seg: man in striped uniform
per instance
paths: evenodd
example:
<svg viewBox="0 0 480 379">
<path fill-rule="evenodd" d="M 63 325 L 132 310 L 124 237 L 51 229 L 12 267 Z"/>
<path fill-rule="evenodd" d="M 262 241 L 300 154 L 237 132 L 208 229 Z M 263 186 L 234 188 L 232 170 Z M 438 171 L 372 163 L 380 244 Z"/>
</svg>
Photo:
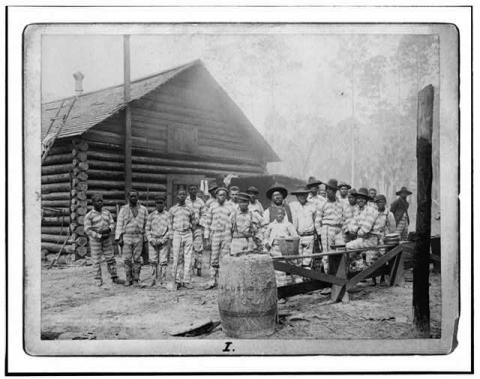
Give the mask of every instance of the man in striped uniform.
<svg viewBox="0 0 480 379">
<path fill-rule="evenodd" d="M 368 201 L 367 205 L 368 205 L 376 209 L 377 209 L 377 205 L 375 201 L 374 200 L 377 195 L 377 190 L 374 188 L 370 188 L 368 191 L 369 195 L 372 200 L 370 201 Z"/>
<path fill-rule="evenodd" d="M 400 235 L 401 240 L 408 240 L 408 235 L 409 217 L 408 212 L 409 204 L 406 198 L 413 193 L 406 188 L 407 187 L 402 187 L 401 190 L 396 192 L 396 195 L 400 197 L 392 203 L 390 209 L 394 216 L 396 223 L 396 230 Z"/>
<path fill-rule="evenodd" d="M 225 204 L 230 207 L 233 209 L 231 210 L 238 210 L 238 201 L 237 197 L 239 193 L 239 187 L 237 186 L 231 186 L 229 190 L 229 193 L 228 200 L 226 200 Z"/>
<path fill-rule="evenodd" d="M 378 246 L 379 240 L 378 235 L 373 233 L 373 228 L 379 212 L 374 208 L 367 205 L 367 202 L 371 200 L 371 199 L 366 188 L 360 188 L 355 195 L 357 199 L 358 208 L 355 214 L 353 221 L 349 224 L 348 231 L 355 239 L 354 239 L 346 244 L 346 249 L 355 249 Z M 353 271 L 357 271 L 367 265 L 368 260 L 371 258 L 375 251 L 365 251 L 365 260 L 362 260 L 361 254 L 358 254 L 356 258 L 353 259 L 352 266 Z"/>
<path fill-rule="evenodd" d="M 297 201 L 290 202 L 290 206 L 292 210 L 292 218 L 295 229 L 300 238 L 299 245 L 299 255 L 310 255 L 313 253 L 314 241 L 315 219 L 316 211 L 314 203 L 307 200 L 308 195 L 310 192 L 310 188 L 302 187 L 290 193 L 296 195 Z M 312 257 L 304 258 L 301 262 L 303 267 L 310 267 L 312 262 Z"/>
<path fill-rule="evenodd" d="M 330 179 L 326 184 L 327 201 L 317 210 L 315 222 L 317 233 L 321 236 L 322 248 L 322 252 L 331 252 L 331 246 L 337 244 L 340 238 L 343 242 L 342 227 L 344 220 L 343 209 L 343 205 L 336 197 L 337 188 L 337 179 Z M 330 269 L 330 256 L 324 256 L 322 259 L 323 268 L 325 273 L 329 273 Z"/>
<path fill-rule="evenodd" d="M 348 202 L 344 206 L 343 212 L 344 218 L 342 229 L 345 244 L 354 238 L 348 231 L 349 224 L 353 221 L 356 212 L 358 208 L 355 195 L 357 190 L 353 188 L 348 191 Z"/>
<path fill-rule="evenodd" d="M 227 193 L 227 189 L 223 187 L 216 188 L 216 201 L 209 208 L 207 212 L 204 234 L 204 238 L 206 239 L 206 245 L 211 245 L 210 274 L 210 280 L 208 283 L 207 289 L 213 288 L 217 286 L 219 264 L 222 257 L 230 252 L 230 248 L 232 236 L 232 226 L 234 210 L 225 204 Z"/>
<path fill-rule="evenodd" d="M 261 251 L 262 247 L 262 242 L 261 231 L 263 220 L 259 213 L 250 211 L 248 208 L 250 201 L 250 196 L 245 193 L 239 193 L 237 196 L 239 209 L 233 214 L 232 231 L 231 255 L 238 255 L 249 252 L 257 251 Z"/>
<path fill-rule="evenodd" d="M 107 264 L 107 268 L 110 274 L 113 283 L 118 283 L 116 264 L 112 242 L 110 237 L 115 225 L 111 214 L 107 209 L 102 209 L 103 205 L 103 196 L 95 193 L 92 197 L 93 209 L 87 213 L 84 219 L 84 229 L 89 238 L 90 248 L 95 274 L 94 278 L 97 285 L 100 286 L 103 284 L 101 267 L 101 262 L 102 254 Z"/>
<path fill-rule="evenodd" d="M 126 278 L 125 285 L 129 286 L 133 284 L 138 286 L 140 277 L 141 265 L 141 257 L 144 239 L 145 228 L 148 215 L 148 211 L 145 207 L 138 203 L 138 192 L 134 190 L 130 190 L 128 194 L 129 202 L 120 209 L 117 222 L 115 238 L 119 246 L 122 247 L 122 253 L 124 260 Z"/>
<path fill-rule="evenodd" d="M 156 208 L 147 218 L 146 230 L 146 234 L 149 245 L 149 262 L 152 268 L 151 286 L 154 286 L 160 278 L 160 283 L 164 283 L 166 279 L 170 236 L 170 223 L 171 225 L 170 213 L 165 208 L 165 195 L 159 195 L 155 198 Z"/>
<path fill-rule="evenodd" d="M 172 239 L 173 264 L 172 269 L 172 280 L 167 289 L 176 290 L 179 286 L 188 289 L 192 289 L 193 287 L 190 282 L 191 278 L 191 266 L 193 242 L 193 230 L 197 223 L 196 214 L 194 210 L 185 204 L 187 196 L 185 189 L 180 188 L 177 194 L 177 203 L 169 210 L 171 217 L 171 228 L 172 232 L 170 235 Z M 181 279 L 183 270 L 183 280 Z"/>
<path fill-rule="evenodd" d="M 348 204 L 348 192 L 351 188 L 351 186 L 344 182 L 340 182 L 338 186 L 339 190 L 337 194 L 337 199 L 344 204 Z"/>
<path fill-rule="evenodd" d="M 322 196 L 319 195 L 319 186 L 323 184 L 320 180 L 316 180 L 314 177 L 310 177 L 308 181 L 307 188 L 309 188 L 311 192 L 310 193 L 307 199 L 311 202 L 315 203 L 314 204 L 316 209 L 318 209 L 325 203 L 326 199 Z"/>
<path fill-rule="evenodd" d="M 197 276 L 201 276 L 202 260 L 203 248 L 203 231 L 204 221 L 205 217 L 204 214 L 206 210 L 204 201 L 197 196 L 198 191 L 198 187 L 195 185 L 189 185 L 189 197 L 185 200 L 186 205 L 192 208 L 195 212 L 198 223 L 193 230 L 193 253 L 192 266 L 195 271 Z"/>
</svg>

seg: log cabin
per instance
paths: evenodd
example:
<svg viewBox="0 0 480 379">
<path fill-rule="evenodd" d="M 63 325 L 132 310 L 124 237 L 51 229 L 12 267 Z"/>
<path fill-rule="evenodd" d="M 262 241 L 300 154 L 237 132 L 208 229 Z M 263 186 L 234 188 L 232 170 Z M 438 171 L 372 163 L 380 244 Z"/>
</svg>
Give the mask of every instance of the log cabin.
<svg viewBox="0 0 480 379">
<path fill-rule="evenodd" d="M 74 96 L 42 104 L 42 142 L 50 145 L 42 161 L 41 189 L 42 211 L 42 250 L 57 253 L 65 241 L 64 251 L 82 257 L 88 253 L 87 240 L 83 227 L 84 216 L 91 207 L 91 195 L 97 191 L 103 194 L 105 207 L 115 216 L 125 202 L 126 172 L 130 174 L 132 187 L 139 191 L 140 202 L 150 210 L 154 208 L 154 196 L 162 193 L 167 195 L 167 205 L 171 207 L 178 187 L 216 178 L 222 175 L 233 174 L 240 176 L 265 175 L 267 162 L 279 161 L 279 157 L 238 107 L 216 81 L 200 60 L 133 81 L 129 85 L 130 101 L 124 102 L 124 84 L 81 94 L 81 73 L 75 73 L 77 92 Z M 131 126 L 131 160 L 125 158 L 126 153 L 125 128 L 128 121 Z M 130 160 L 132 167 L 125 167 Z M 126 121 L 127 109 L 130 120 Z"/>
</svg>

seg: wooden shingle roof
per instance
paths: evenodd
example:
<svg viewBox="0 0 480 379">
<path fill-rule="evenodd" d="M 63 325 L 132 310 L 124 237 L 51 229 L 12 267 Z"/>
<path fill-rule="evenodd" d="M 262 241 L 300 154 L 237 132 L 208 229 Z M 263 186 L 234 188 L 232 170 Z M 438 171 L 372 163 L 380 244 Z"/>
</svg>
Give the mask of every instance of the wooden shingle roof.
<svg viewBox="0 0 480 379">
<path fill-rule="evenodd" d="M 65 123 L 56 138 L 66 138 L 81 135 L 89 129 L 121 110 L 125 107 L 123 96 L 123 84 L 83 94 L 77 97 Z M 169 81 L 181 73 L 195 66 L 201 66 L 212 80 L 212 84 L 220 91 L 228 103 L 232 114 L 244 128 L 246 133 L 252 138 L 256 146 L 261 149 L 269 162 L 280 161 L 279 157 L 258 131 L 250 122 L 237 105 L 232 101 L 228 95 L 208 72 L 200 60 L 195 61 L 152 75 L 131 82 L 130 102 L 137 100 Z M 57 114 L 59 108 L 65 100 L 74 99 L 70 97 L 42 104 L 41 130 L 42 140 L 54 137 L 54 128 L 49 129 L 51 123 Z M 69 107 L 65 106 L 57 117 L 62 117 Z"/>
</svg>

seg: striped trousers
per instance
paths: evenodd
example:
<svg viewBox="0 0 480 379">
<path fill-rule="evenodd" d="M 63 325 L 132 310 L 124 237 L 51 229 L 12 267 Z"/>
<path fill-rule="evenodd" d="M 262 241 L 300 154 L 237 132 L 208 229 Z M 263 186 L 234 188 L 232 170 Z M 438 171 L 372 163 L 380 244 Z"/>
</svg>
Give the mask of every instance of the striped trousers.
<svg viewBox="0 0 480 379">
<path fill-rule="evenodd" d="M 342 231 L 340 227 L 327 225 L 322 225 L 321 230 L 322 252 L 328 252 L 332 251 L 331 246 L 336 244 L 336 240 L 342 235 Z M 330 257 L 325 255 L 322 259 L 323 268 L 325 273 L 329 273 L 330 269 Z"/>
<path fill-rule="evenodd" d="M 102 279 L 101 265 L 102 257 L 103 256 L 107 264 L 107 268 L 112 278 L 117 278 L 116 263 L 114 256 L 113 246 L 111 238 L 103 240 L 91 238 L 89 238 L 89 242 L 90 246 L 91 256 L 93 263 L 95 279 Z"/>
<path fill-rule="evenodd" d="M 211 255 L 210 266 L 214 269 L 218 269 L 220 260 L 222 257 L 230 253 L 231 244 L 232 238 L 230 231 L 211 231 Z"/>
<path fill-rule="evenodd" d="M 174 231 L 172 245 L 173 261 L 172 274 L 176 281 L 178 282 L 182 281 L 181 279 L 183 271 L 183 283 L 189 283 L 191 279 L 191 263 L 192 257 L 193 239 L 191 230 L 180 232 L 182 231 Z"/>
</svg>

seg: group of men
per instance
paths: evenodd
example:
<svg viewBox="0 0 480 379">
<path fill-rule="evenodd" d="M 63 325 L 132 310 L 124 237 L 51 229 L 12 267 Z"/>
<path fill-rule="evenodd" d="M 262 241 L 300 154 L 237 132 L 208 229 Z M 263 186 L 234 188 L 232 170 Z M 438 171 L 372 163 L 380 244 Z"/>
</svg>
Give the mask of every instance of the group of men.
<svg viewBox="0 0 480 379">
<path fill-rule="evenodd" d="M 252 186 L 242 193 L 236 185 L 228 188 L 214 184 L 209 187 L 207 198 L 200 193 L 196 185 L 178 189 L 174 205 L 167 211 L 165 196 L 160 195 L 155 198 L 156 209 L 149 214 L 146 207 L 139 203 L 138 194 L 135 190 L 129 191 L 127 204 L 120 209 L 116 224 L 108 210 L 104 209 L 102 196 L 98 193 L 92 196 L 93 209 L 85 216 L 84 228 L 89 237 L 92 260 L 94 264 L 96 285 L 102 286 L 101 260 L 103 255 L 113 283 L 119 283 L 114 256 L 111 234 L 115 233 L 115 240 L 122 251 L 125 273 L 124 286 L 139 285 L 144 241 L 148 241 L 151 272 L 147 287 L 165 283 L 168 289 L 175 290 L 181 287 L 188 289 L 193 288 L 191 281 L 192 273 L 201 276 L 203 249 L 210 248 L 209 279 L 206 289 L 216 288 L 221 259 L 225 254 L 238 255 L 248 253 L 268 253 L 274 256 L 281 254 L 281 239 L 299 239 L 299 255 L 307 257 L 301 260 L 301 265 L 311 267 L 314 263 L 311 258 L 316 242 L 322 252 L 343 244 L 349 249 L 378 246 L 387 233 L 397 232 L 405 238 L 408 230 L 408 207 L 407 196 L 412 193 L 404 187 L 396 193 L 399 197 L 387 211 L 385 196 L 374 193 L 374 189 L 361 188 L 357 191 L 345 183 L 338 183 L 334 178 L 325 183 L 311 178 L 306 186 L 291 192 L 297 201 L 287 202 L 288 190 L 280 185 L 274 185 L 266 191 L 266 197 L 272 202 L 266 210 L 257 199 L 260 191 Z M 371 264 L 380 253 L 373 251 L 358 259 L 367 265 Z M 325 256 L 321 261 L 322 270 L 329 273 L 329 259 Z M 172 257 L 171 278 L 167 282 L 167 269 L 170 253 Z M 320 191 L 324 188 L 324 196 Z"/>
</svg>

